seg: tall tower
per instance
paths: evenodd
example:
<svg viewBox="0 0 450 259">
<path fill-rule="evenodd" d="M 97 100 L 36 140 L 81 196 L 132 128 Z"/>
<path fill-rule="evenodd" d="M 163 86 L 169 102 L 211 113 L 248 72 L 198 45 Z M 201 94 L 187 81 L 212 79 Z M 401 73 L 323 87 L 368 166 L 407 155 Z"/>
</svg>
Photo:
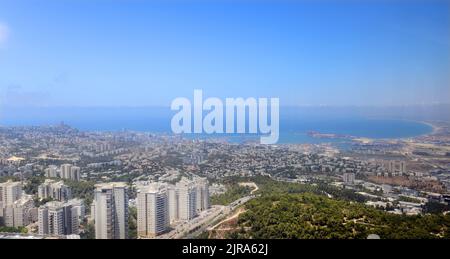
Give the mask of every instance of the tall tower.
<svg viewBox="0 0 450 259">
<path fill-rule="evenodd" d="M 164 184 L 153 183 L 145 186 L 141 186 L 138 188 L 137 201 L 137 232 L 139 237 L 154 237 L 166 231 L 169 225 L 168 197 L 167 188 Z"/>
<path fill-rule="evenodd" d="M 79 234 L 79 219 L 77 209 L 72 206 L 71 204 L 57 201 L 54 201 L 46 203 L 46 204 L 38 208 L 38 222 L 39 234 L 62 235 Z"/>
<path fill-rule="evenodd" d="M 196 187 L 193 183 L 186 178 L 184 178 L 176 184 L 176 186 L 178 193 L 178 215 L 180 220 L 190 220 L 196 216 L 196 201 L 197 203 L 196 194 L 197 194 Z"/>
<path fill-rule="evenodd" d="M 44 170 L 45 174 L 45 176 L 50 178 L 54 178 L 58 177 L 58 175 L 57 166 L 54 165 L 50 165 L 49 167 Z"/>
<path fill-rule="evenodd" d="M 22 188 L 22 184 L 19 182 L 14 182 L 10 180 L 4 183 L 0 183 L 0 205 L 4 206 L 8 206 L 13 205 L 15 201 L 19 200 L 22 196 L 23 193 Z"/>
<path fill-rule="evenodd" d="M 193 179 L 197 190 L 196 193 L 196 208 L 197 212 L 199 212 L 205 210 L 209 208 L 209 193 L 208 182 L 206 178 L 198 177 L 197 177 Z"/>
<path fill-rule="evenodd" d="M 71 192 L 70 188 L 61 181 L 56 182 L 56 181 L 50 179 L 46 179 L 45 182 L 38 186 L 38 197 L 42 199 L 51 198 L 55 200 L 62 201 L 68 201 L 71 197 Z"/>
<path fill-rule="evenodd" d="M 406 162 L 404 161 L 400 161 L 400 173 L 406 173 Z"/>
<path fill-rule="evenodd" d="M 388 168 L 389 173 L 395 173 L 395 161 L 389 161 Z"/>
<path fill-rule="evenodd" d="M 168 197 L 169 215 L 169 219 L 170 225 L 179 219 L 178 206 L 178 192 L 177 188 L 173 185 L 169 185 L 171 186 L 168 186 Z"/>
<path fill-rule="evenodd" d="M 115 183 L 109 183 L 96 185 L 96 189 L 94 193 L 94 202 L 95 227 L 96 239 L 124 239 L 128 238 L 128 189 L 126 183 L 117 182 Z"/>
<path fill-rule="evenodd" d="M 0 210 L 3 210 L 3 219 L 5 226 L 12 227 L 26 226 L 31 223 L 32 219 L 32 211 L 34 207 L 34 203 L 33 200 L 32 195 L 24 195 L 18 200 L 17 200 L 11 205 L 6 206 L 4 209 L 0 208 Z"/>
<path fill-rule="evenodd" d="M 61 164 L 60 173 L 60 177 L 66 179 L 70 179 L 71 167 L 73 166 L 70 164 L 63 164 L 62 166 Z"/>
</svg>

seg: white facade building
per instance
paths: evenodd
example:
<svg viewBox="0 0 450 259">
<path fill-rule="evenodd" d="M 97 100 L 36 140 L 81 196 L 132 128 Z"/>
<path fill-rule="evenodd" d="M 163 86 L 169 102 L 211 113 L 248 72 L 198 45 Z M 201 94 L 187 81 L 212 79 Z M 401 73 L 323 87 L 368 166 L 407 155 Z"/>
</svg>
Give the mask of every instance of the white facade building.
<svg viewBox="0 0 450 259">
<path fill-rule="evenodd" d="M 22 186 L 21 182 L 14 182 L 10 180 L 4 183 L 0 183 L 0 204 L 4 207 L 9 205 L 13 205 L 15 201 L 19 200 L 22 196 L 23 193 Z"/>
<path fill-rule="evenodd" d="M 38 208 L 38 233 L 42 235 L 64 235 L 79 234 L 79 223 L 80 223 L 77 209 L 70 204 L 71 203 L 56 201 L 52 201 Z"/>
<path fill-rule="evenodd" d="M 96 189 L 94 193 L 94 202 L 95 228 L 96 239 L 124 239 L 128 238 L 128 195 L 127 193 L 128 189 L 126 183 L 118 183 L 109 183 L 96 185 Z"/>
<path fill-rule="evenodd" d="M 3 208 L 3 221 L 5 226 L 12 227 L 20 227 L 28 225 L 34 221 L 33 215 L 34 203 L 32 195 L 24 195 L 18 200 L 17 200 L 12 204 L 8 205 Z"/>
<path fill-rule="evenodd" d="M 138 187 L 137 202 L 137 229 L 138 237 L 154 237 L 166 231 L 169 225 L 168 196 L 167 186 L 163 184 L 153 183 L 148 185 Z"/>
<path fill-rule="evenodd" d="M 177 188 L 173 185 L 169 185 L 168 188 L 168 197 L 169 217 L 169 221 L 171 225 L 179 219 L 178 206 L 179 208 L 178 201 L 179 199 L 178 192 Z"/>
<path fill-rule="evenodd" d="M 195 184 L 191 181 L 186 178 L 182 178 L 182 180 L 176 184 L 176 188 L 178 193 L 178 218 L 181 220 L 189 220 L 193 219 L 196 215 L 196 208 L 197 196 L 196 198 L 197 190 Z"/>
<path fill-rule="evenodd" d="M 71 164 L 63 164 L 62 166 L 61 164 L 60 171 L 60 177 L 64 179 L 70 179 L 70 175 L 72 166 Z"/>
<path fill-rule="evenodd" d="M 57 181 L 49 179 L 48 178 L 45 182 L 38 186 L 38 197 L 41 199 L 46 199 L 50 198 L 54 200 L 61 201 L 67 201 L 72 197 L 70 188 L 66 185 L 65 185 L 63 181 Z"/>
<path fill-rule="evenodd" d="M 44 170 L 45 176 L 49 178 L 55 178 L 59 177 L 58 169 L 57 166 L 53 165 L 50 165 L 49 167 Z"/>
<path fill-rule="evenodd" d="M 208 182 L 206 178 L 199 177 L 195 177 L 193 181 L 194 181 L 197 190 L 196 193 L 196 209 L 197 213 L 198 213 L 204 210 L 209 209 L 209 193 Z"/>
<path fill-rule="evenodd" d="M 353 173 L 344 173 L 343 176 L 343 180 L 345 184 L 353 184 L 355 181 L 355 174 Z"/>
</svg>

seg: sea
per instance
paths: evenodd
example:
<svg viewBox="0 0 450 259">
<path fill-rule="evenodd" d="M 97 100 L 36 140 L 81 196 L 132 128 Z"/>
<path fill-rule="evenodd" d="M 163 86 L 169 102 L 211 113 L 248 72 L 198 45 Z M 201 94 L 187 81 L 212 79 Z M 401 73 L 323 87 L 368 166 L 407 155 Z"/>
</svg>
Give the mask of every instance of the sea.
<svg viewBox="0 0 450 259">
<path fill-rule="evenodd" d="M 312 137 L 308 132 L 313 132 L 344 135 L 375 139 L 388 139 L 409 138 L 425 134 L 431 133 L 433 129 L 429 124 L 423 123 L 411 117 L 395 116 L 389 112 L 379 113 L 358 112 L 353 109 L 338 110 L 334 109 L 292 108 L 287 107 L 280 110 L 280 134 L 279 143 L 308 143 L 341 142 L 341 138 L 320 138 Z M 37 108 L 0 108 L 0 126 L 34 126 L 65 124 L 83 131 L 122 131 L 126 130 L 159 133 L 171 133 L 171 119 L 175 112 L 165 107 L 69 107 L 50 108 L 41 107 Z M 258 135 L 234 134 L 230 135 L 220 134 L 216 135 L 188 135 L 189 138 L 223 137 L 232 142 L 239 142 L 257 139 Z"/>
</svg>

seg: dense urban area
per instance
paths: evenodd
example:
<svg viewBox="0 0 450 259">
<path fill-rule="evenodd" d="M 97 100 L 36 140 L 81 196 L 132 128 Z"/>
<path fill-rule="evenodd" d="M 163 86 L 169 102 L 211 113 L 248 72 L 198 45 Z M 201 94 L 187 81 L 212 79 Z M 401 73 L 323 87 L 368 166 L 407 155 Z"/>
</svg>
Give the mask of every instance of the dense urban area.
<svg viewBox="0 0 450 259">
<path fill-rule="evenodd" d="M 263 145 L 253 142 L 233 143 L 224 138 L 195 139 L 173 135 L 126 131 L 108 132 L 83 132 L 62 123 L 55 126 L 27 127 L 0 127 L 0 238 L 49 239 L 224 238 L 450 238 L 449 192 L 450 182 L 450 128 L 447 123 L 432 121 L 433 132 L 427 135 L 405 139 L 370 139 L 310 132 L 311 137 L 323 139 L 322 144 L 295 144 Z M 328 138 L 343 138 L 339 143 L 327 142 Z"/>
</svg>

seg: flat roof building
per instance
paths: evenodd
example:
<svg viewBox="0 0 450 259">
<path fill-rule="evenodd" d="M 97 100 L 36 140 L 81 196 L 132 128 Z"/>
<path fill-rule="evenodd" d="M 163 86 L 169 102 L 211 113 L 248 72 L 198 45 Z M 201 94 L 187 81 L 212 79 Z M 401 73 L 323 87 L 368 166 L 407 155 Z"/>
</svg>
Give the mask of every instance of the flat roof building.
<svg viewBox="0 0 450 259">
<path fill-rule="evenodd" d="M 166 231 L 169 227 L 168 192 L 166 184 L 152 183 L 145 186 L 139 186 L 137 196 L 137 227 L 138 237 L 154 237 Z"/>
<path fill-rule="evenodd" d="M 120 182 L 113 183 L 97 184 L 94 193 L 94 197 L 93 206 L 94 210 L 95 230 L 96 239 L 128 239 L 128 188 L 126 183 Z"/>
</svg>

